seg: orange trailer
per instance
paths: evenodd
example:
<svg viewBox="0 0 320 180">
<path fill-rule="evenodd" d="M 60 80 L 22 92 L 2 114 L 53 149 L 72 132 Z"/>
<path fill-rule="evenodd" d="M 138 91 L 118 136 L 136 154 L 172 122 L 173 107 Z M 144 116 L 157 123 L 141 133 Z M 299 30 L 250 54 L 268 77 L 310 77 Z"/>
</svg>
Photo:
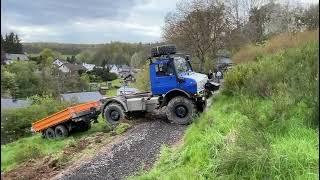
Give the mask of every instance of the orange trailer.
<svg viewBox="0 0 320 180">
<path fill-rule="evenodd" d="M 65 137 L 68 136 L 71 131 L 76 129 L 81 130 L 88 130 L 91 126 L 91 121 L 94 120 L 96 121 L 98 116 L 100 113 L 100 107 L 101 105 L 99 100 L 95 102 L 90 102 L 70 107 L 46 117 L 33 123 L 31 130 L 34 132 L 41 132 L 45 138 Z"/>
</svg>

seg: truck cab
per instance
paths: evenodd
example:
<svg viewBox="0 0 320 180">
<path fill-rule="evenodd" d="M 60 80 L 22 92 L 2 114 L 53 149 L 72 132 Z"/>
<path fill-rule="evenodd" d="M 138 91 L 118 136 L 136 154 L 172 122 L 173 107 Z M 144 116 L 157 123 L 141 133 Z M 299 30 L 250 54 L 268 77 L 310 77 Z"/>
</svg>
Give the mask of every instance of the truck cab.
<svg viewBox="0 0 320 180">
<path fill-rule="evenodd" d="M 153 95 L 165 95 L 170 92 L 174 90 L 179 90 L 192 96 L 203 96 L 205 92 L 204 93 L 205 88 L 204 84 L 208 82 L 208 78 L 206 75 L 194 72 L 191 66 L 190 60 L 182 55 L 170 55 L 157 58 L 154 61 L 150 63 L 150 73 L 151 91 Z"/>
</svg>

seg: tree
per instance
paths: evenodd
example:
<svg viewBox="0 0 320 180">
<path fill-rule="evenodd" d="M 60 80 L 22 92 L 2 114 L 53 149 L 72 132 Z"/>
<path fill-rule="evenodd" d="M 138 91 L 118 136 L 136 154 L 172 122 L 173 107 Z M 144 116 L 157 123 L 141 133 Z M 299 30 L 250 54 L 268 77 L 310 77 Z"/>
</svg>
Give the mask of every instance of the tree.
<svg viewBox="0 0 320 180">
<path fill-rule="evenodd" d="M 53 50 L 46 48 L 45 49 L 44 48 L 42 52 L 41 50 L 40 57 L 41 55 L 41 60 L 40 65 L 41 63 L 41 69 L 44 69 L 42 68 L 51 66 L 52 62 L 53 63 L 55 56 L 55 54 Z"/>
<path fill-rule="evenodd" d="M 145 58 L 144 58 L 142 53 L 141 51 L 139 52 L 135 52 L 132 56 L 130 62 L 130 66 L 135 67 L 139 67 L 142 63 L 144 59 L 147 59 Z"/>
<path fill-rule="evenodd" d="M 70 62 L 71 61 L 70 57 L 67 57 L 66 60 L 68 62 Z"/>
<path fill-rule="evenodd" d="M 5 43 L 2 34 L 1 36 L 1 65 L 4 65 L 5 63 L 5 56 L 4 45 Z"/>
<path fill-rule="evenodd" d="M 2 44 L 4 46 L 3 48 L 5 52 L 9 53 L 22 54 L 23 52 L 23 47 L 17 34 L 15 34 L 12 32 L 10 32 L 8 36 L 8 34 L 5 35 L 5 39 L 2 38 L 1 41 L 3 41 Z"/>
<path fill-rule="evenodd" d="M 307 8 L 303 14 L 302 21 L 307 27 L 310 30 L 314 29 L 319 28 L 319 3 L 315 5 L 311 5 L 308 9 Z"/>
<path fill-rule="evenodd" d="M 76 59 L 74 55 L 72 55 L 70 61 L 68 61 L 72 64 L 74 64 L 76 61 Z"/>
<path fill-rule="evenodd" d="M 166 16 L 165 23 L 164 32 L 163 36 L 166 41 L 176 44 L 180 48 L 184 50 L 188 51 L 194 54 L 200 61 L 200 71 L 203 72 L 204 68 L 205 57 L 209 55 L 214 56 L 216 51 L 224 46 L 222 39 L 224 38 L 226 28 L 228 23 L 224 17 L 225 13 L 224 9 L 224 5 L 218 1 L 212 0 L 207 1 L 205 0 L 192 0 L 194 1 L 177 4 L 177 8 L 175 13 L 170 13 Z"/>
<path fill-rule="evenodd" d="M 76 54 L 76 59 L 80 61 L 81 62 L 90 62 L 92 59 L 92 53 L 89 52 L 91 51 L 85 50 L 83 51 L 77 55 Z"/>
<path fill-rule="evenodd" d="M 42 94 L 41 92 L 40 83 L 41 81 L 40 76 L 41 75 L 36 73 L 37 66 L 36 66 L 35 62 L 23 61 L 18 61 L 11 64 L 7 65 L 6 70 L 10 73 L 14 74 L 14 79 L 13 81 L 15 85 L 12 90 L 12 95 L 15 94 L 15 96 L 19 98 L 23 98 L 37 94 Z"/>
</svg>

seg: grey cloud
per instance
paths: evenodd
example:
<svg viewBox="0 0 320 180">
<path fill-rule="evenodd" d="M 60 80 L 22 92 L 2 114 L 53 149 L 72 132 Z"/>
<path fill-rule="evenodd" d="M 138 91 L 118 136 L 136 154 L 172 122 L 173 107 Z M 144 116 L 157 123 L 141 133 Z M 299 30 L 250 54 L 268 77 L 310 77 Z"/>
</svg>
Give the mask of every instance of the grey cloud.
<svg viewBox="0 0 320 180">
<path fill-rule="evenodd" d="M 143 1 L 129 0 L 77 0 L 79 1 L 71 0 L 2 0 L 2 11 L 9 17 L 8 20 L 10 20 L 12 16 L 15 21 L 19 21 L 19 23 L 24 24 L 42 25 L 53 24 L 77 20 L 85 19 L 106 18 L 115 20 L 123 18 L 129 15 L 131 8 L 138 4 L 143 3 Z"/>
<path fill-rule="evenodd" d="M 177 0 L 83 0 L 1 0 L 1 33 L 3 34 L 12 31 L 16 32 L 24 42 L 34 42 L 38 41 L 47 42 L 90 43 L 103 43 L 113 41 L 140 42 L 152 42 L 160 40 L 160 27 L 162 26 L 164 16 L 169 10 L 174 8 Z"/>
</svg>

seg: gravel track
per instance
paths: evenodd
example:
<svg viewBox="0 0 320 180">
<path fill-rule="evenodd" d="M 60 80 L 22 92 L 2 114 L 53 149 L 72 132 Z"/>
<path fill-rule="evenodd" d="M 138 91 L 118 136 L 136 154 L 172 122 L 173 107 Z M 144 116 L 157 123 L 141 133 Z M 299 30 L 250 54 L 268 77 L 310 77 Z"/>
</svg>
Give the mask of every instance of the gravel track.
<svg viewBox="0 0 320 180">
<path fill-rule="evenodd" d="M 74 168 L 70 168 L 54 177 L 53 179 L 65 180 L 104 179 L 112 180 L 115 179 L 125 179 L 125 177 L 133 175 L 143 169 L 145 170 L 150 169 L 157 158 L 162 145 L 172 145 L 180 140 L 184 133 L 186 126 L 172 124 L 158 118 L 155 119 L 151 117 L 153 120 L 142 122 L 136 125 L 121 136 L 117 138 L 111 143 L 106 146 L 95 155 L 92 159 L 87 162 L 84 162 Z"/>
</svg>

